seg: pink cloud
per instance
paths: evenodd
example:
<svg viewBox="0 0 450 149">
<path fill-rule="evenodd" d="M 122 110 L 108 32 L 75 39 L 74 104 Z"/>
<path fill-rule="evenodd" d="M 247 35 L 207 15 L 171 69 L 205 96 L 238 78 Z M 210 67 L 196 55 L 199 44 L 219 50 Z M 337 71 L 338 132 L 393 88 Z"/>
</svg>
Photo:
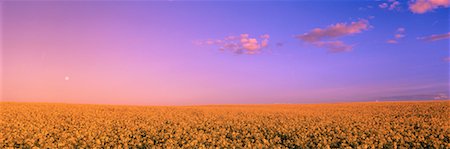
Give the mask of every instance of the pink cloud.
<svg viewBox="0 0 450 149">
<path fill-rule="evenodd" d="M 391 40 L 387 40 L 386 42 L 391 44 L 395 44 L 399 42 L 398 41 L 393 39 L 389 39 Z"/>
<path fill-rule="evenodd" d="M 378 6 L 381 8 L 387 8 L 389 5 L 387 3 L 383 3 Z"/>
<path fill-rule="evenodd" d="M 405 28 L 401 27 L 400 27 L 396 30 L 396 34 L 393 36 L 397 39 L 399 39 L 405 37 Z"/>
<path fill-rule="evenodd" d="M 263 35 L 261 35 L 260 38 L 262 39 L 261 46 L 263 48 L 268 46 L 268 39 L 271 37 L 267 34 Z"/>
<path fill-rule="evenodd" d="M 397 28 L 397 29 L 394 35 L 394 39 L 390 39 L 386 41 L 387 43 L 394 44 L 398 43 L 398 39 L 399 41 L 400 39 L 405 37 L 405 28 L 401 27 Z"/>
<path fill-rule="evenodd" d="M 424 37 L 419 37 L 418 39 L 424 40 L 427 41 L 434 41 L 439 40 L 446 39 L 450 38 L 450 32 L 448 33 L 440 34 L 436 34 Z"/>
<path fill-rule="evenodd" d="M 394 38 L 395 37 L 397 39 L 399 39 L 405 37 L 405 35 L 401 34 L 395 34 Z"/>
<path fill-rule="evenodd" d="M 448 62 L 450 62 L 450 57 L 447 57 L 443 58 L 443 61 Z"/>
<path fill-rule="evenodd" d="M 352 50 L 353 46 L 349 45 L 347 45 L 341 41 L 317 41 L 319 42 L 314 42 L 313 44 L 319 47 L 323 47 L 328 49 L 329 52 L 333 53 L 344 52 L 348 52 Z"/>
<path fill-rule="evenodd" d="M 388 2 L 385 2 L 378 5 L 379 7 L 379 8 L 391 10 L 399 10 L 399 8 L 400 2 L 399 2 L 396 0 L 388 0 Z"/>
<path fill-rule="evenodd" d="M 363 19 L 356 22 L 352 22 L 351 24 L 342 23 L 338 23 L 330 26 L 324 29 L 318 28 L 316 28 L 305 34 L 297 36 L 297 38 L 298 38 L 305 41 L 312 42 L 321 40 L 325 38 L 333 38 L 359 33 L 369 28 L 369 24 L 367 20 Z"/>
<path fill-rule="evenodd" d="M 393 1 L 391 5 L 389 6 L 389 10 L 393 10 L 399 6 L 397 5 L 399 5 L 401 4 L 397 1 Z"/>
<path fill-rule="evenodd" d="M 329 51 L 334 53 L 338 52 L 342 52 L 351 51 L 352 47 L 354 46 L 347 45 L 341 41 L 325 41 L 323 40 L 333 39 L 344 36 L 352 35 L 355 34 L 360 33 L 363 31 L 368 30 L 369 26 L 370 26 L 368 20 L 362 19 L 356 22 L 351 22 L 350 24 L 344 23 L 339 23 L 332 25 L 329 26 L 323 29 L 321 28 L 316 28 L 308 32 L 301 35 L 298 35 L 295 37 L 303 41 L 311 44 L 317 47 L 320 47 L 328 49 Z"/>
<path fill-rule="evenodd" d="M 410 2 L 409 8 L 413 13 L 422 14 L 431 11 L 435 9 L 437 9 L 441 7 L 444 8 L 448 8 L 450 5 L 450 1 L 448 0 L 417 0 L 411 3 Z"/>
<path fill-rule="evenodd" d="M 223 39 L 219 40 L 210 39 L 201 41 L 195 41 L 194 44 L 199 46 L 203 45 L 207 45 L 218 46 L 220 50 L 224 51 L 226 50 L 231 51 L 238 54 L 255 54 L 260 53 L 262 49 L 267 47 L 268 45 L 269 40 L 270 36 L 267 34 L 262 35 L 257 38 L 253 38 L 248 34 L 242 34 L 239 36 L 228 36 Z"/>
</svg>

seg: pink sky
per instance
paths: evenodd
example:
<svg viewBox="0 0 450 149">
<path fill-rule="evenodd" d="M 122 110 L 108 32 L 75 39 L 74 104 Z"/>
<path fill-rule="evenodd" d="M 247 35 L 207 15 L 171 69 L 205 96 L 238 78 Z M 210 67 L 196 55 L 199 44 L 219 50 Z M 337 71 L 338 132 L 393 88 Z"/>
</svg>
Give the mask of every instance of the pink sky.
<svg viewBox="0 0 450 149">
<path fill-rule="evenodd" d="M 331 1 L 323 2 L 304 1 L 296 2 L 152 2 L 148 1 L 116 2 L 85 1 L 80 2 L 34 1 L 0 2 L 2 6 L 2 49 L 1 96 L 3 101 L 127 104 L 162 105 L 255 103 L 308 103 L 376 100 L 384 97 L 427 95 L 431 97 L 449 93 L 448 75 L 449 63 L 443 60 L 448 56 L 448 11 L 446 3 L 429 3 L 407 4 L 391 2 L 366 1 L 338 2 Z M 416 6 L 428 4 L 430 8 L 416 10 Z"/>
</svg>

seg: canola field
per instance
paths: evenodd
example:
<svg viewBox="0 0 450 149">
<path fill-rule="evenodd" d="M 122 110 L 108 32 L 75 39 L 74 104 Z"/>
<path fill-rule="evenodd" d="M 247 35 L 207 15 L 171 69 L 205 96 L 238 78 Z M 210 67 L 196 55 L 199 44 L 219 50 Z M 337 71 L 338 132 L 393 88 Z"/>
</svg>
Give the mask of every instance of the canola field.
<svg viewBox="0 0 450 149">
<path fill-rule="evenodd" d="M 205 106 L 127 106 L 105 105 L 86 105 L 39 103 L 16 103 L 4 102 L 0 103 L 0 148 L 450 148 L 450 102 L 445 101 L 386 102 L 285 105 L 227 105 Z"/>
</svg>

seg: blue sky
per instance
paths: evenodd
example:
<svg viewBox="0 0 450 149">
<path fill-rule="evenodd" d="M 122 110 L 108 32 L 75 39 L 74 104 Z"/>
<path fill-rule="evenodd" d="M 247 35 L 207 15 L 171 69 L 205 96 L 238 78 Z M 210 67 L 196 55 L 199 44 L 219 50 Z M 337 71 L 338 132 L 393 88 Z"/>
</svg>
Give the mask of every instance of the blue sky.
<svg viewBox="0 0 450 149">
<path fill-rule="evenodd" d="M 256 1 L 198 2 L 163 1 L 105 2 L 53 2 L 7 1 L 2 3 L 3 23 L 3 99 L 9 101 L 134 104 L 211 104 L 234 103 L 304 103 L 376 100 L 400 96 L 414 97 L 418 95 L 427 95 L 431 98 L 449 93 L 449 16 L 448 1 L 431 0 L 405 1 L 385 1 L 276 1 L 260 2 Z"/>
</svg>

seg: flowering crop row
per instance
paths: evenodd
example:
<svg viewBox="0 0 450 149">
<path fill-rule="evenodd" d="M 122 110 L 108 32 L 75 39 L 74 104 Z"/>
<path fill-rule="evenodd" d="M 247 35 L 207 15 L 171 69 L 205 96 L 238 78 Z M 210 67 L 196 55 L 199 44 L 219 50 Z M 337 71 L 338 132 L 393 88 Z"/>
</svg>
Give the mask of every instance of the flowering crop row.
<svg viewBox="0 0 450 149">
<path fill-rule="evenodd" d="M 391 102 L 291 105 L 228 105 L 206 106 L 124 106 L 102 105 L 83 105 L 36 103 L 0 103 L 0 148 L 130 148 L 281 148 L 423 148 L 450 148 L 450 105 L 448 101 L 428 101 L 426 102 Z"/>
</svg>

